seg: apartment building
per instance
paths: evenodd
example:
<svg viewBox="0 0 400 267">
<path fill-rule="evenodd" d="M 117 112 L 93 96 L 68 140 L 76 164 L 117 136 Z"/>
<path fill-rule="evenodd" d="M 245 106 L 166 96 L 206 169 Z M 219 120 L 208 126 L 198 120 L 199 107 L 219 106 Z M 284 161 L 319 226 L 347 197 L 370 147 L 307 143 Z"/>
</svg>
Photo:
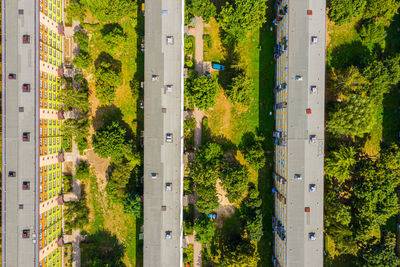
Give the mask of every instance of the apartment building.
<svg viewBox="0 0 400 267">
<path fill-rule="evenodd" d="M 317 0 L 278 0 L 275 5 L 276 11 L 276 44 L 274 54 L 276 61 L 276 84 L 274 89 L 275 97 L 275 130 L 274 134 L 275 156 L 275 168 L 273 176 L 275 186 L 273 190 L 275 197 L 275 214 L 273 218 L 274 244 L 274 253 L 273 260 L 274 266 L 323 266 L 323 187 L 324 131 L 325 60 L 325 1 Z"/>
<path fill-rule="evenodd" d="M 63 156 L 61 147 L 62 141 L 60 130 L 63 118 L 59 96 L 61 85 L 63 53 L 63 0 L 19 0 L 2 0 L 3 28 L 3 176 L 3 192 L 2 215 L 3 225 L 2 262 L 3 266 L 36 266 L 45 267 L 62 266 L 62 175 Z"/>
</svg>

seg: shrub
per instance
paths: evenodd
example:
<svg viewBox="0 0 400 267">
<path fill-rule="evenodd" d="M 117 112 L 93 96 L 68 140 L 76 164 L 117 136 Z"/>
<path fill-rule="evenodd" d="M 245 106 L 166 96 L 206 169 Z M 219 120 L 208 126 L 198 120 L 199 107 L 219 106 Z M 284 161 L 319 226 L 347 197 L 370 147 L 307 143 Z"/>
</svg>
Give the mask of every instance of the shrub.
<svg viewBox="0 0 400 267">
<path fill-rule="evenodd" d="M 73 191 L 72 190 L 72 176 L 68 175 L 64 175 L 62 178 L 63 182 L 63 191 L 64 193 L 69 192 Z"/>
<path fill-rule="evenodd" d="M 83 181 L 84 180 L 88 179 L 89 175 L 89 166 L 88 162 L 84 161 L 80 161 L 76 167 L 74 178 L 75 179 Z"/>
</svg>

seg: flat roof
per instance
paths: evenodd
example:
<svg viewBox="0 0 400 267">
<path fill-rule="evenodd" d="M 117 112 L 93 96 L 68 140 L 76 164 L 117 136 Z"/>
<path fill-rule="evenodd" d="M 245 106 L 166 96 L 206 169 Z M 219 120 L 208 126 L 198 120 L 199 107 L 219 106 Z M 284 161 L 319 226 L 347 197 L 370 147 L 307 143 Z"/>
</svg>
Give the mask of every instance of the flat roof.
<svg viewBox="0 0 400 267">
<path fill-rule="evenodd" d="M 38 245 L 35 235 L 37 235 L 38 205 L 36 174 L 38 162 L 36 148 L 37 141 L 36 126 L 38 120 L 36 116 L 37 108 L 36 101 L 38 96 L 35 77 L 39 67 L 36 59 L 36 38 L 35 31 L 38 27 L 38 11 L 36 1 L 24 0 L 17 1 L 13 0 L 2 0 L 3 36 L 3 54 L 2 63 L 3 69 L 2 94 L 3 125 L 2 140 L 3 169 L 2 178 L 3 183 L 2 222 L 2 266 L 38 266 Z M 22 93 L 22 83 L 31 83 L 31 93 Z M 31 44 L 22 44 L 22 34 L 29 34 L 31 38 Z M 23 132 L 30 132 L 30 142 L 21 141 Z M 22 184 L 25 180 L 30 182 L 30 190 L 22 190 Z M 25 228 L 30 231 L 30 238 L 22 238 L 22 232 Z M 10 79 L 6 76 L 10 73 L 16 74 L 16 79 Z M 15 177 L 8 177 L 9 171 L 16 172 Z M 18 13 L 19 8 L 24 10 L 23 14 Z M 19 112 L 19 107 L 23 107 L 23 112 Z M 18 208 L 20 204 L 24 205 L 22 209 Z"/>
<path fill-rule="evenodd" d="M 183 45 L 184 15 L 183 0 L 147 0 L 145 8 L 145 78 L 144 101 L 144 244 L 143 252 L 144 266 L 182 266 L 182 207 L 183 185 L 183 60 Z M 166 134 L 171 134 L 171 142 L 167 142 Z M 171 190 L 166 190 L 169 183 Z M 162 206 L 166 207 L 164 212 Z"/>
<path fill-rule="evenodd" d="M 288 165 L 287 218 L 287 266 L 305 267 L 310 266 L 323 266 L 323 204 L 324 178 L 323 174 L 324 160 L 324 134 L 325 124 L 324 119 L 325 99 L 325 54 L 326 10 L 325 1 L 315 0 L 298 0 L 289 2 L 289 19 L 288 48 L 289 56 L 288 81 Z M 311 94 L 310 86 L 317 86 L 317 93 Z M 316 184 L 316 189 L 315 193 L 309 190 L 310 184 Z M 314 241 L 309 240 L 309 233 L 315 233 L 316 237 Z M 316 135 L 316 143 L 310 142 L 310 135 Z M 303 180 L 294 179 L 295 174 L 302 174 Z M 310 42 L 313 35 L 318 37 L 317 43 Z M 295 80 L 296 75 L 303 76 L 302 80 Z M 305 213 L 305 207 L 310 207 L 310 213 Z M 312 114 L 305 114 L 308 108 L 312 110 Z M 312 15 L 308 15 L 308 10 L 312 10 Z"/>
</svg>

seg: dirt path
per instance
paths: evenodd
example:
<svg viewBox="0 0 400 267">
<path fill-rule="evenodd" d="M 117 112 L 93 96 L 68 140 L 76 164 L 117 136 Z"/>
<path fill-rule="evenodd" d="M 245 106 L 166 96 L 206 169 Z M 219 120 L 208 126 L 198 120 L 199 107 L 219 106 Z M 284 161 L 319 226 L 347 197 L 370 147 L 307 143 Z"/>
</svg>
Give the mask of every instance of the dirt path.
<svg viewBox="0 0 400 267">
<path fill-rule="evenodd" d="M 220 179 L 218 179 L 216 185 L 217 193 L 219 201 L 219 206 L 218 210 L 216 210 L 217 215 L 217 219 L 216 222 L 218 227 L 222 227 L 223 221 L 226 218 L 230 217 L 234 214 L 235 210 L 236 209 L 234 205 L 232 205 L 226 196 L 226 191 L 222 188 Z"/>
<path fill-rule="evenodd" d="M 204 74 L 203 59 L 203 19 L 196 16 L 197 23 L 195 27 L 189 28 L 189 35 L 193 35 L 195 38 L 195 70 L 198 71 L 198 75 L 200 76 Z M 196 121 L 196 127 L 194 131 L 194 146 L 196 151 L 201 145 L 202 141 L 202 123 L 204 116 L 204 112 L 200 110 L 196 106 L 193 115 Z M 202 244 L 195 241 L 193 247 L 194 267 L 201 267 L 202 265 L 201 256 Z M 195 213 L 194 215 L 196 219 L 200 214 L 195 208 Z M 196 234 L 194 231 L 194 237 Z"/>
</svg>

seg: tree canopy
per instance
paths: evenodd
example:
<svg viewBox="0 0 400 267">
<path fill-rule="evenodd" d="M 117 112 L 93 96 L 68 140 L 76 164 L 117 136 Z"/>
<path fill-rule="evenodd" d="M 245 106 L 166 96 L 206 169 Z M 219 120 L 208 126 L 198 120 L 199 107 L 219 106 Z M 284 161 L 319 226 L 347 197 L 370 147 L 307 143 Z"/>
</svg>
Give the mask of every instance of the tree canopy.
<svg viewBox="0 0 400 267">
<path fill-rule="evenodd" d="M 93 135 L 92 140 L 93 147 L 95 152 L 102 157 L 105 158 L 111 157 L 112 158 L 119 159 L 124 156 L 127 148 L 126 129 L 117 122 L 113 121 L 112 123 L 105 125 L 98 130 L 97 130 L 95 135 Z"/>
<path fill-rule="evenodd" d="M 197 107 L 202 110 L 206 110 L 213 106 L 214 106 L 215 100 L 218 90 L 218 84 L 214 78 L 209 78 L 204 75 L 194 79 L 189 85 L 187 89 L 189 94 Z"/>
<path fill-rule="evenodd" d="M 194 230 L 196 231 L 196 235 L 195 238 L 197 242 L 210 244 L 214 236 L 215 230 L 215 226 L 214 222 L 205 215 L 203 215 L 195 219 Z"/>
<path fill-rule="evenodd" d="M 357 162 L 356 156 L 357 152 L 355 151 L 354 147 L 348 146 L 341 146 L 338 151 L 333 151 L 325 160 L 325 173 L 327 176 L 336 178 L 339 183 L 342 183 L 351 178 L 351 174 L 354 167 Z"/>
<path fill-rule="evenodd" d="M 92 14 L 96 18 L 101 22 L 118 21 L 122 18 L 130 14 L 135 14 L 137 3 L 136 1 L 128 0 L 98 0 L 94 1 L 90 0 L 80 0 L 84 5 Z"/>
<path fill-rule="evenodd" d="M 233 0 L 235 1 L 228 2 L 223 6 L 220 14 L 219 15 L 219 22 L 223 31 L 226 33 L 226 41 L 230 44 L 235 43 L 239 41 L 244 40 L 248 31 L 254 30 L 260 28 L 266 20 L 266 16 L 265 16 L 267 7 L 266 0 Z"/>
<path fill-rule="evenodd" d="M 381 240 L 377 242 L 376 238 L 373 238 L 366 243 L 358 253 L 358 262 L 360 266 L 367 267 L 384 267 L 399 266 L 400 262 L 395 252 L 396 242 L 396 238 L 394 234 L 389 232 L 390 233 L 385 233 Z"/>
<path fill-rule="evenodd" d="M 253 94 L 255 89 L 254 85 L 254 81 L 247 75 L 244 73 L 240 73 L 240 74 L 232 79 L 232 83 L 229 90 L 225 90 L 229 98 L 234 104 L 239 103 L 243 104 L 244 105 L 249 105 L 252 99 Z"/>
<path fill-rule="evenodd" d="M 186 7 L 185 14 L 187 22 L 188 24 L 188 20 L 194 16 L 201 17 L 203 18 L 206 23 L 210 22 L 211 17 L 215 17 L 217 13 L 216 10 L 214 3 L 209 0 L 186 0 L 185 7 Z"/>
</svg>

